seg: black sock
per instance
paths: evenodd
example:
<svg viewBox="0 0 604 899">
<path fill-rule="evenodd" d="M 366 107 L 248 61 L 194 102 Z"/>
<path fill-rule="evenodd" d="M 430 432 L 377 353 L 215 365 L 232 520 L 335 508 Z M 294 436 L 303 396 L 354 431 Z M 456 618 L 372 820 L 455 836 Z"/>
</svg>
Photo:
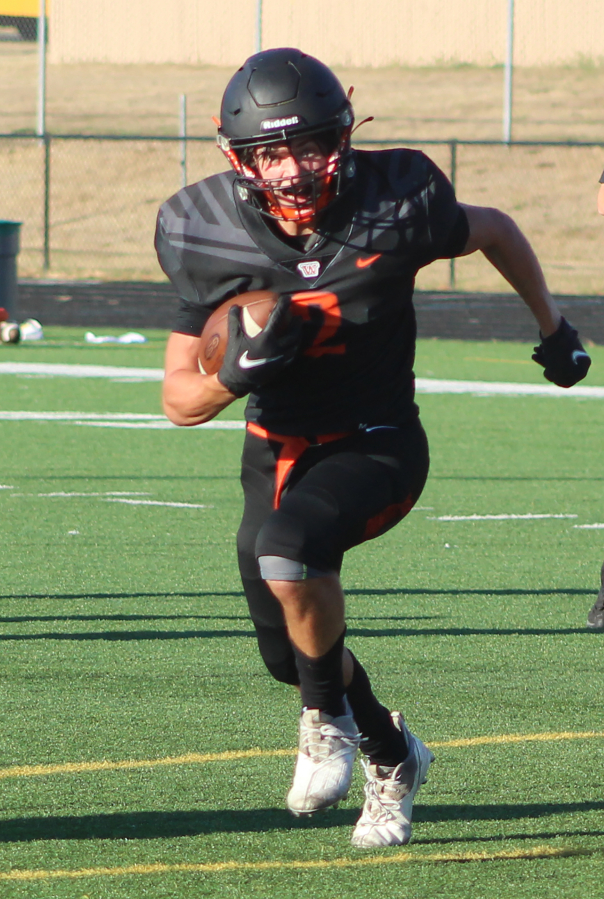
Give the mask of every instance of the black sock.
<svg viewBox="0 0 604 899">
<path fill-rule="evenodd" d="M 349 702 L 357 725 L 362 735 L 361 749 L 370 759 L 372 763 L 390 767 L 396 766 L 407 757 L 409 749 L 405 735 L 394 726 L 388 709 L 381 705 L 373 693 L 367 673 L 352 653 L 350 653 L 353 661 L 353 675 L 352 680 L 346 691 Z"/>
<path fill-rule="evenodd" d="M 334 645 L 322 656 L 318 658 L 310 658 L 300 650 L 292 643 L 299 677 L 302 702 L 304 707 L 321 710 L 334 717 L 339 717 L 345 713 L 345 692 L 342 669 L 342 658 L 345 632 L 343 632 Z"/>
</svg>

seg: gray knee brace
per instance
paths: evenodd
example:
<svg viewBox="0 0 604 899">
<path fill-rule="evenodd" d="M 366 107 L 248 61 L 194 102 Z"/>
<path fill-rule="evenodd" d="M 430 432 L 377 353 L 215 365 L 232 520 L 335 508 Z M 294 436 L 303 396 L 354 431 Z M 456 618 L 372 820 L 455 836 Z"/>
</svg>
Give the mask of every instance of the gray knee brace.
<svg viewBox="0 0 604 899">
<path fill-rule="evenodd" d="M 270 555 L 263 555 L 258 557 L 258 562 L 263 580 L 297 581 L 328 576 L 334 573 L 330 571 L 324 571 L 307 566 L 303 563 L 291 560 L 280 556 Z"/>
</svg>

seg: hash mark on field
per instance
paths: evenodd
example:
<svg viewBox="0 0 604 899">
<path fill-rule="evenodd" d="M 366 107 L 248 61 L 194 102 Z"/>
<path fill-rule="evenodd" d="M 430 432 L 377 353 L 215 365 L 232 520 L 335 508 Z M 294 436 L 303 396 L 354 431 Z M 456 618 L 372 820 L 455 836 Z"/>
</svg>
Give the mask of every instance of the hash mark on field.
<svg viewBox="0 0 604 899">
<path fill-rule="evenodd" d="M 475 514 L 467 516 L 448 515 L 436 517 L 431 517 L 427 520 L 446 521 L 452 522 L 455 521 L 471 521 L 494 520 L 530 520 L 553 519 L 575 519 L 579 516 L 576 514 L 544 514 L 529 513 L 525 514 L 491 514 L 479 515 Z"/>
<path fill-rule="evenodd" d="M 31 494 L 40 497 L 119 497 L 142 496 L 147 496 L 152 495 L 148 492 L 142 492 L 138 491 L 134 492 L 128 491 L 89 492 L 62 492 L 58 492 Z M 22 496 L 26 496 L 28 494 L 22 494 Z"/>
<path fill-rule="evenodd" d="M 604 523 L 592 523 L 594 524 L 575 525 L 572 527 L 580 529 L 604 529 Z"/>
<path fill-rule="evenodd" d="M 200 508 L 205 509 L 210 508 L 214 508 L 214 506 L 205 504 L 198 504 L 182 502 L 170 502 L 146 500 L 122 499 L 113 497 L 105 499 L 108 502 L 113 502 L 124 503 L 134 505 L 161 506 L 179 508 Z"/>
</svg>

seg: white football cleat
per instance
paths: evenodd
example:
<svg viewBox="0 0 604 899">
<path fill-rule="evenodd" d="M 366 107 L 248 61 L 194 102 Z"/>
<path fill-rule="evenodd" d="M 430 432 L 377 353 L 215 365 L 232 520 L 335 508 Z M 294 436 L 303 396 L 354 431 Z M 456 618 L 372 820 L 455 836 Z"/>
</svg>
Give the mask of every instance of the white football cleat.
<svg viewBox="0 0 604 899">
<path fill-rule="evenodd" d="M 352 836 L 352 845 L 357 848 L 371 848 L 407 844 L 411 838 L 412 829 L 411 824 L 413 800 L 421 785 L 426 781 L 428 768 L 434 759 L 433 753 L 416 737 L 410 732 L 399 712 L 393 712 L 392 717 L 394 725 L 405 734 L 409 747 L 409 753 L 407 759 L 395 767 L 386 767 L 373 764 L 368 760 L 361 760 L 367 779 L 364 789 L 366 797 L 363 809 Z"/>
<path fill-rule="evenodd" d="M 346 714 L 335 718 L 317 709 L 306 709 L 301 715 L 299 727 L 299 747 L 292 785 L 287 797 L 287 807 L 294 816 L 306 816 L 335 805 L 347 796 L 352 778 L 354 763 L 361 737 L 352 715 Z"/>
</svg>

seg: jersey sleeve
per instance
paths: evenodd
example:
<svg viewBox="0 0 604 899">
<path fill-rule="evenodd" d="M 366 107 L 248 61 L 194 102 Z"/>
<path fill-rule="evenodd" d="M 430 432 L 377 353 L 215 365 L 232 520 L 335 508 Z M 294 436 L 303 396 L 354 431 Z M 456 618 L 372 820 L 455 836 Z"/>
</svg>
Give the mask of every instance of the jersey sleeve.
<svg viewBox="0 0 604 899">
<path fill-rule="evenodd" d="M 161 209 L 157 219 L 155 238 L 155 246 L 159 263 L 162 269 L 174 287 L 180 299 L 180 304 L 173 330 L 177 332 L 197 337 L 201 332 L 206 321 L 212 312 L 201 305 L 198 290 L 183 265 L 180 255 L 171 242 L 166 230 Z"/>
<path fill-rule="evenodd" d="M 428 165 L 426 198 L 427 210 L 427 224 L 430 237 L 431 259 L 451 258 L 462 253 L 469 236 L 469 227 L 466 214 L 464 210 L 457 201 L 452 183 L 435 163 L 425 157 Z"/>
</svg>

